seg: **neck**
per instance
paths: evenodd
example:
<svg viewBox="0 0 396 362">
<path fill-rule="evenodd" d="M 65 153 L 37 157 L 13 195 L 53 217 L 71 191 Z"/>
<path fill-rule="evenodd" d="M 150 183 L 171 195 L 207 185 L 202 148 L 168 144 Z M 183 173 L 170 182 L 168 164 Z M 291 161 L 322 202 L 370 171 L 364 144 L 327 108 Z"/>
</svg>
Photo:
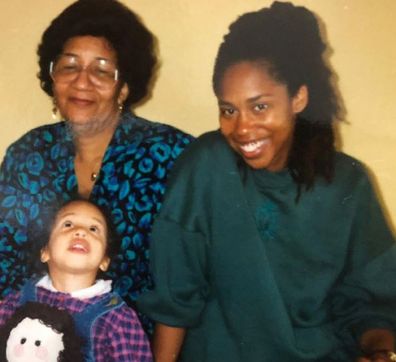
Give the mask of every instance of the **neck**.
<svg viewBox="0 0 396 362">
<path fill-rule="evenodd" d="M 118 112 L 114 114 L 104 115 L 102 118 L 104 119 L 93 118 L 84 122 L 79 122 L 72 119 L 66 118 L 66 123 L 75 140 L 87 138 L 94 138 L 99 137 L 99 138 L 108 133 L 113 134 L 117 126 L 121 119 L 121 114 Z"/>
<path fill-rule="evenodd" d="M 94 285 L 96 279 L 96 275 L 91 274 L 70 274 L 62 272 L 63 273 L 59 273 L 52 271 L 49 274 L 51 280 L 54 287 L 57 291 L 65 293 L 69 293 L 88 288 Z"/>
<path fill-rule="evenodd" d="M 76 151 L 74 161 L 74 167 L 78 185 L 78 192 L 81 197 L 85 198 L 89 198 L 100 171 L 103 157 L 110 142 L 113 136 L 118 123 L 118 121 L 101 128 L 100 132 L 74 132 L 74 142 Z"/>
<path fill-rule="evenodd" d="M 110 142 L 115 130 L 114 128 L 104 130 L 104 131 L 99 134 L 92 135 L 88 136 L 84 136 L 80 135 L 75 137 L 76 154 L 76 158 L 83 162 L 92 162 L 96 161 L 101 160 Z"/>
</svg>

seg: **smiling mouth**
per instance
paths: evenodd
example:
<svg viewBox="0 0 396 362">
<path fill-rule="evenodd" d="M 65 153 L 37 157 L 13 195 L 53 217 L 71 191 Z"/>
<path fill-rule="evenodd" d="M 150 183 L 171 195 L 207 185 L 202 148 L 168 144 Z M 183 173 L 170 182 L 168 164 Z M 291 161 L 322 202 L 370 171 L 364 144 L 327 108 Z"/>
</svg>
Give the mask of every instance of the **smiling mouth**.
<svg viewBox="0 0 396 362">
<path fill-rule="evenodd" d="M 263 140 L 255 141 L 243 144 L 240 144 L 239 147 L 244 154 L 254 154 L 260 151 L 261 147 L 263 147 L 267 142 L 268 144 L 268 140 L 264 139 L 266 140 Z"/>
<path fill-rule="evenodd" d="M 90 105 L 94 102 L 92 100 L 79 98 L 71 97 L 70 100 L 73 104 L 81 106 L 85 106 Z"/>
</svg>

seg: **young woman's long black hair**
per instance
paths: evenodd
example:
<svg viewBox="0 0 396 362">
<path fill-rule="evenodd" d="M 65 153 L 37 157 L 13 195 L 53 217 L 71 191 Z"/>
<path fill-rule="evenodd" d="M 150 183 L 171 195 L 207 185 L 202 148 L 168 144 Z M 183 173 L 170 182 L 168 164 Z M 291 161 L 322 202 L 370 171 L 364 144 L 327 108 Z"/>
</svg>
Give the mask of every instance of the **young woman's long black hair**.
<svg viewBox="0 0 396 362">
<path fill-rule="evenodd" d="M 335 141 L 333 122 L 340 117 L 340 105 L 332 81 L 332 73 L 324 58 L 326 46 L 321 37 L 317 20 L 312 12 L 304 7 L 296 6 L 290 3 L 274 2 L 271 7 L 243 15 L 230 25 L 229 33 L 225 35 L 216 58 L 213 76 L 213 87 L 215 94 L 219 95 L 223 76 L 228 67 L 241 61 L 250 61 L 260 63 L 278 81 L 286 85 L 290 96 L 294 96 L 302 85 L 306 85 L 309 93 L 309 99 L 306 108 L 298 116 L 296 122 L 293 141 L 287 165 L 290 172 L 298 187 L 298 195 L 303 189 L 310 189 L 313 185 L 318 175 L 330 182 L 334 172 Z"/>
</svg>

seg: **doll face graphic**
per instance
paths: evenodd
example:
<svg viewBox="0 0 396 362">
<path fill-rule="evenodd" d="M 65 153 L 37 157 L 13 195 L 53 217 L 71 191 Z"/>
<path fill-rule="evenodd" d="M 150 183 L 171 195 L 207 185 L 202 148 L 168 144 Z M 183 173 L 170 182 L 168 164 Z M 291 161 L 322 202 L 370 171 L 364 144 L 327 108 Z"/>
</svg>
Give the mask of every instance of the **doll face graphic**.
<svg viewBox="0 0 396 362">
<path fill-rule="evenodd" d="M 33 319 L 26 317 L 16 327 L 12 329 L 7 341 L 6 352 L 7 362 L 50 362 L 57 361 L 60 352 L 64 350 L 63 338 L 63 334 L 58 332 L 47 326 L 37 319 Z"/>
</svg>

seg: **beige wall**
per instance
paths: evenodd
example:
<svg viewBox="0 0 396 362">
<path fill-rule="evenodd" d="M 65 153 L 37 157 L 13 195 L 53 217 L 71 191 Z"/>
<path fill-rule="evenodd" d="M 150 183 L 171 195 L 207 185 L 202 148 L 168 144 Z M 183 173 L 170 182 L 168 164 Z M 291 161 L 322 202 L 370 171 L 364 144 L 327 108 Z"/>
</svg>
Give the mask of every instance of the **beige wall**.
<svg viewBox="0 0 396 362">
<path fill-rule="evenodd" d="M 334 52 L 330 59 L 339 77 L 339 84 L 348 112 L 348 123 L 341 126 L 343 150 L 365 162 L 375 174 L 379 188 L 391 218 L 396 222 L 396 145 L 396 48 L 395 44 L 396 24 L 394 17 L 396 13 L 396 0 L 297 0 L 296 4 L 306 5 L 320 16 L 326 29 L 327 37 Z M 216 50 L 228 25 L 238 14 L 269 5 L 271 1 L 257 0 L 124 0 L 124 2 L 141 15 L 148 27 L 158 36 L 161 58 L 163 63 L 151 100 L 137 110 L 138 115 L 172 124 L 196 135 L 217 127 L 217 110 L 210 83 L 213 62 Z M 2 128 L 0 135 L 0 157 L 11 142 L 31 128 L 51 121 L 51 103 L 39 88 L 35 75 L 37 71 L 35 50 L 42 32 L 52 18 L 73 1 L 69 0 L 16 0 L 8 1 L 0 0 L 0 43 L 2 47 L 0 54 L 0 89 Z"/>
</svg>

